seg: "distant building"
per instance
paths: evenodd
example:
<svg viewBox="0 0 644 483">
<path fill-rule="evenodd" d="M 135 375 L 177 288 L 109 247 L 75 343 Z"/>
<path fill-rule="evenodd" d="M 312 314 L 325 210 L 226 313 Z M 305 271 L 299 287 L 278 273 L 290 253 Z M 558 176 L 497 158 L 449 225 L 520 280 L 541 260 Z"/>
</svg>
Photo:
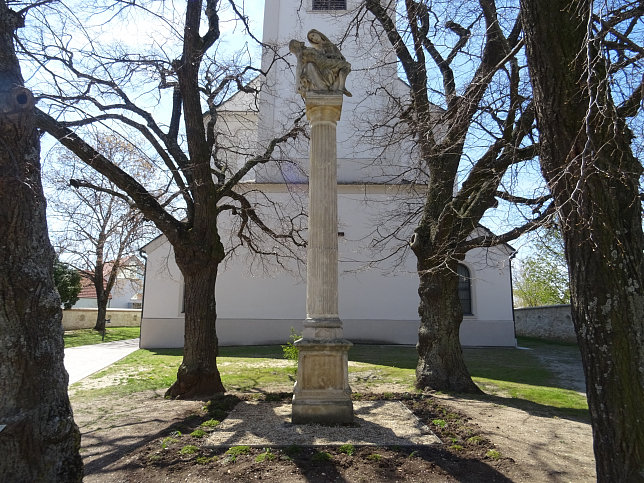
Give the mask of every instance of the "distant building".
<svg viewBox="0 0 644 483">
<path fill-rule="evenodd" d="M 87 276 L 89 275 L 85 272 L 81 272 L 81 290 L 79 293 L 77 302 L 71 308 L 97 308 L 97 299 L 95 286 L 91 279 Z M 111 303 L 111 294 L 109 298 L 108 307 L 109 307 Z"/>
<path fill-rule="evenodd" d="M 109 297 L 108 308 L 117 308 L 142 309 L 142 296 L 144 272 L 144 265 L 142 261 L 135 256 L 131 256 L 122 260 L 115 283 Z M 87 272 L 81 272 L 81 291 L 79 294 L 79 300 L 74 304 L 73 308 L 97 308 L 97 304 L 96 289 Z M 106 285 L 108 276 L 112 269 L 113 262 L 109 262 L 104 265 L 104 288 Z"/>
</svg>

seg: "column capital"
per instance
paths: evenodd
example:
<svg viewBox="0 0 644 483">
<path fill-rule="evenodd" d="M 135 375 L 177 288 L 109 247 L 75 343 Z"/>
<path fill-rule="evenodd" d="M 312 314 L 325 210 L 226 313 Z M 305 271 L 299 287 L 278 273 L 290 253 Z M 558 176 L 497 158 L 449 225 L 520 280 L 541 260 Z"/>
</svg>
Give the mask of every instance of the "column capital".
<svg viewBox="0 0 644 483">
<path fill-rule="evenodd" d="M 340 120 L 343 100 L 343 94 L 324 94 L 309 92 L 305 98 L 306 112 L 307 119 L 311 122 L 320 121 L 329 121 L 336 122 Z"/>
</svg>

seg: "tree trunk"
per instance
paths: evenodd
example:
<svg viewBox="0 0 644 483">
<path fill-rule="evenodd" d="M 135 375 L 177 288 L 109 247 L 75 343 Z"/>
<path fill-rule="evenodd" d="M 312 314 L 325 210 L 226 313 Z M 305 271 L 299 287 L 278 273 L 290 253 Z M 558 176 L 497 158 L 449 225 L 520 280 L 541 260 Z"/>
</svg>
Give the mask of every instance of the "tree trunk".
<svg viewBox="0 0 644 483">
<path fill-rule="evenodd" d="M 644 326 L 644 239 L 638 188 L 642 167 L 631 151 L 629 130 L 617 114 L 607 86 L 607 75 L 601 62 L 592 65 L 589 77 L 587 60 L 598 54 L 595 48 L 586 44 L 586 28 L 590 6 L 588 1 L 559 0 L 553 3 L 521 0 L 524 29 L 540 134 L 542 170 L 552 192 L 561 221 L 570 273 L 573 318 L 586 375 L 587 394 L 593 430 L 598 481 L 644 481 Z"/>
<path fill-rule="evenodd" d="M 460 326 L 463 318 L 462 310 L 458 294 L 458 279 L 455 262 L 445 267 L 431 267 L 426 261 L 430 257 L 419 254 L 418 270 L 420 281 L 418 293 L 420 297 L 419 314 L 421 321 L 417 346 L 419 357 L 416 373 L 416 386 L 421 389 L 425 388 L 470 393 L 480 393 L 481 391 L 472 380 L 465 363 L 459 337 Z"/>
<path fill-rule="evenodd" d="M 34 102 L 31 93 L 23 87 L 18 61 L 13 48 L 13 31 L 22 25 L 22 18 L 7 8 L 5 0 L 0 0 L 0 129 L 0 264 L 0 425 L 6 425 L 0 432 L 0 474 L 3 481 L 29 482 L 34 481 L 82 481 L 83 469 L 80 453 L 80 433 L 74 422 L 67 392 L 68 377 L 63 364 L 63 345 L 60 302 L 53 281 L 54 253 L 48 238 L 44 197 L 40 178 L 39 137 L 34 125 Z"/>
<path fill-rule="evenodd" d="M 109 294 L 106 294 L 104 283 L 104 248 L 106 240 L 106 236 L 104 232 L 106 226 L 103 226 L 97 240 L 96 253 L 96 260 L 93 278 L 97 300 L 97 318 L 94 330 L 101 332 L 105 330 L 105 321 L 107 304 L 109 299 Z"/>
<path fill-rule="evenodd" d="M 106 326 L 107 308 L 109 298 L 104 296 L 100 299 L 97 298 L 97 318 L 94 330 L 101 332 L 105 330 Z"/>
<path fill-rule="evenodd" d="M 178 254 L 175 248 L 176 259 L 184 278 L 184 302 L 185 328 L 183 360 L 178 370 L 177 381 L 166 391 L 166 397 L 179 398 L 187 398 L 208 397 L 225 392 L 216 363 L 218 352 L 218 341 L 216 333 L 216 309 L 215 290 L 218 267 L 221 258 L 199 260 L 194 257 L 194 251 L 190 252 L 192 256 Z M 220 253 L 223 259 L 223 246 Z"/>
</svg>

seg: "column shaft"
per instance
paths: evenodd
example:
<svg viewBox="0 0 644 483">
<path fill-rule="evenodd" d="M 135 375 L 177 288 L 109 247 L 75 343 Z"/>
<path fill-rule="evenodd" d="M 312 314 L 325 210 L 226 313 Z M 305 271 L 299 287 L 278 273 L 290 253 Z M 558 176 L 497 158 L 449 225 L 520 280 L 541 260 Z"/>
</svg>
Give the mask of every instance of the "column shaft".
<svg viewBox="0 0 644 483">
<path fill-rule="evenodd" d="M 309 226 L 307 256 L 307 317 L 311 319 L 329 319 L 338 318 L 338 292 L 337 181 L 336 122 L 327 120 L 312 120 L 311 129 L 309 196 Z"/>
</svg>

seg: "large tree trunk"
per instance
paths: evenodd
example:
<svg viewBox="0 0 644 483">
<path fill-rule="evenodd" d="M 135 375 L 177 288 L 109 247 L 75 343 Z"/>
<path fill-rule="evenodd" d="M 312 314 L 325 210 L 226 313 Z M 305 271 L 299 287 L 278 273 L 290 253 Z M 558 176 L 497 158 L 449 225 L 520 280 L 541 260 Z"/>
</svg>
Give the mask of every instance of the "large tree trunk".
<svg viewBox="0 0 644 483">
<path fill-rule="evenodd" d="M 419 356 L 416 372 L 416 386 L 420 389 L 444 390 L 469 393 L 480 393 L 481 391 L 472 380 L 464 360 L 459 335 L 460 327 L 463 317 L 461 304 L 458 295 L 458 279 L 455 262 L 439 267 L 431 266 L 427 261 L 432 257 L 423 255 L 421 251 L 417 251 L 420 283 L 418 292 L 420 297 L 419 314 L 421 321 L 417 347 Z"/>
<path fill-rule="evenodd" d="M 0 242 L 0 377 L 0 425 L 6 425 L 0 432 L 0 474 L 3 481 L 29 482 L 36 481 L 82 481 L 83 467 L 79 452 L 81 435 L 74 422 L 67 392 L 68 377 L 63 364 L 63 345 L 60 302 L 53 281 L 54 252 L 48 239 L 44 199 L 40 177 L 39 137 L 34 125 L 34 102 L 30 92 L 24 89 L 17 57 L 13 48 L 13 32 L 23 24 L 20 17 L 8 9 L 5 0 L 0 0 Z"/>
<path fill-rule="evenodd" d="M 644 481 L 644 241 L 638 185 L 642 167 L 631 151 L 629 130 L 617 114 L 607 86 L 607 76 L 601 64 L 593 65 L 589 77 L 587 60 L 598 53 L 586 44 L 586 28 L 590 5 L 588 0 L 543 2 L 521 0 L 529 66 L 532 79 L 540 133 L 542 170 L 554 197 L 560 218 L 570 272 L 573 319 L 585 369 L 587 392 L 593 430 L 598 481 Z"/>
<path fill-rule="evenodd" d="M 185 330 L 183 359 L 177 374 L 177 381 L 166 391 L 166 397 L 179 398 L 187 398 L 208 397 L 225 392 L 216 363 L 218 352 L 218 341 L 216 333 L 216 309 L 215 290 L 218 267 L 221 258 L 199 260 L 194 257 L 194 251 L 190 251 L 190 255 L 177 253 L 175 246 L 176 259 L 184 278 L 184 296 Z M 223 256 L 223 247 L 220 248 Z"/>
</svg>

